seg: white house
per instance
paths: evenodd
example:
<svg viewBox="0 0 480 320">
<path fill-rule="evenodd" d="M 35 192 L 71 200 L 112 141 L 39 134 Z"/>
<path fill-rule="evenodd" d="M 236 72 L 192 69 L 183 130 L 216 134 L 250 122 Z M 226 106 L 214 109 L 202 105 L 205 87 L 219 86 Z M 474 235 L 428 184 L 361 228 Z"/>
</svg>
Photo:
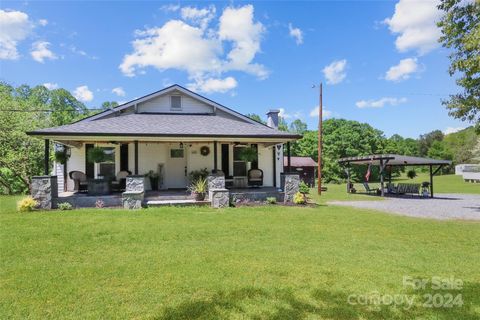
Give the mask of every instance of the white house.
<svg viewBox="0 0 480 320">
<path fill-rule="evenodd" d="M 283 171 L 284 146 L 302 136 L 278 130 L 278 110 L 268 111 L 268 125 L 257 122 L 237 112 L 178 85 L 174 85 L 68 125 L 32 131 L 28 133 L 45 139 L 46 151 L 46 168 L 49 168 L 48 159 L 49 144 L 52 142 L 69 147 L 70 156 L 66 164 L 65 172 L 80 171 L 91 179 L 103 176 L 115 176 L 120 170 L 139 175 L 146 174 L 151 170 L 162 175 L 163 179 L 160 189 L 186 188 L 188 183 L 188 173 L 205 168 L 210 172 L 222 171 L 227 181 L 239 181 L 243 186 L 242 177 L 246 177 L 250 168 L 257 168 L 263 171 L 263 186 L 280 187 L 280 175 Z M 87 154 L 93 147 L 101 147 L 108 156 L 109 161 L 94 163 L 87 160 Z M 258 160 L 247 163 L 239 158 L 240 150 L 247 147 L 255 148 Z M 66 174 L 66 182 L 63 186 L 59 178 L 60 190 L 74 191 L 74 181 Z"/>
</svg>

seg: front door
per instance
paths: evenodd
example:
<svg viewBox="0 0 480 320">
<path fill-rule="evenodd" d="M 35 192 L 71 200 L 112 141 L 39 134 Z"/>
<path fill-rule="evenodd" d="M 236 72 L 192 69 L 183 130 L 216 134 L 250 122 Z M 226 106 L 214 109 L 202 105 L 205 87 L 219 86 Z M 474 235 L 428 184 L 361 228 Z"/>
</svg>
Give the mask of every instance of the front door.
<svg viewBox="0 0 480 320">
<path fill-rule="evenodd" d="M 187 164 L 186 157 L 187 153 L 184 146 L 180 147 L 179 148 L 179 144 L 170 144 L 167 157 L 167 163 L 165 173 L 165 177 L 166 179 L 165 184 L 167 188 L 186 188 L 187 184 L 186 166 Z"/>
</svg>

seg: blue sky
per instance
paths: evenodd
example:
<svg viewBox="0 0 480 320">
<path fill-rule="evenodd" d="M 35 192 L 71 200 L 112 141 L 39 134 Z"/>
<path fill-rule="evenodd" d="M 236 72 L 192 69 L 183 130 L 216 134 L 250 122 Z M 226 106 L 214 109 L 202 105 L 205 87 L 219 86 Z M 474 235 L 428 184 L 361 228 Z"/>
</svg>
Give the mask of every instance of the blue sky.
<svg viewBox="0 0 480 320">
<path fill-rule="evenodd" d="M 188 87 L 218 102 L 244 113 L 264 114 L 270 108 L 281 108 L 288 122 L 298 117 L 314 129 L 318 119 L 309 115 L 318 104 L 318 91 L 311 86 L 323 82 L 326 117 L 338 117 L 366 122 L 390 135 L 397 133 L 410 138 L 435 129 L 453 131 L 468 125 L 450 117 L 439 101 L 458 89 L 448 74 L 448 52 L 436 43 L 439 32 L 434 23 L 440 14 L 432 1 L 401 0 L 397 1 L 237 2 L 117 2 L 113 1 L 95 2 L 38 1 L 16 2 L 3 1 L 0 8 L 0 79 L 14 85 L 27 84 L 31 85 L 46 84 L 67 88 L 92 109 L 106 101 L 127 101 L 175 83 Z"/>
</svg>

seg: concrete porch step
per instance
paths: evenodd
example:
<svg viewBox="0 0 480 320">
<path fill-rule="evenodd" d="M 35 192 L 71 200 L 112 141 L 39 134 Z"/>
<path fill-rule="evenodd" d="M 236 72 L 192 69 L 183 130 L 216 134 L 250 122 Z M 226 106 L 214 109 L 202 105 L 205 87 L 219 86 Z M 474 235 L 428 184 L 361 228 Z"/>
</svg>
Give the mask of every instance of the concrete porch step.
<svg viewBox="0 0 480 320">
<path fill-rule="evenodd" d="M 170 199 L 168 200 L 151 200 L 147 201 L 147 206 L 150 207 L 171 206 L 201 206 L 210 205 L 210 201 L 196 201 L 193 199 Z"/>
</svg>

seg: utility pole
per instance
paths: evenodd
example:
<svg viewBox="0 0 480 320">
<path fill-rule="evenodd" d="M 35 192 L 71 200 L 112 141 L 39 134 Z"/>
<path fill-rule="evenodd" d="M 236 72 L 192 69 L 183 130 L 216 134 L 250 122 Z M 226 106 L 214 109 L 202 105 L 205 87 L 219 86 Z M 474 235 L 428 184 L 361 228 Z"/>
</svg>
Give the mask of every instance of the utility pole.
<svg viewBox="0 0 480 320">
<path fill-rule="evenodd" d="M 322 83 L 320 83 L 319 90 L 319 113 L 318 134 L 318 162 L 317 160 L 318 166 L 317 172 L 318 176 L 318 181 L 317 185 L 318 189 L 318 195 L 321 195 L 322 183 L 322 168 L 321 170 L 322 162 L 322 126 L 323 118 L 322 120 L 323 112 L 323 101 L 322 96 L 323 92 L 322 87 Z"/>
</svg>

